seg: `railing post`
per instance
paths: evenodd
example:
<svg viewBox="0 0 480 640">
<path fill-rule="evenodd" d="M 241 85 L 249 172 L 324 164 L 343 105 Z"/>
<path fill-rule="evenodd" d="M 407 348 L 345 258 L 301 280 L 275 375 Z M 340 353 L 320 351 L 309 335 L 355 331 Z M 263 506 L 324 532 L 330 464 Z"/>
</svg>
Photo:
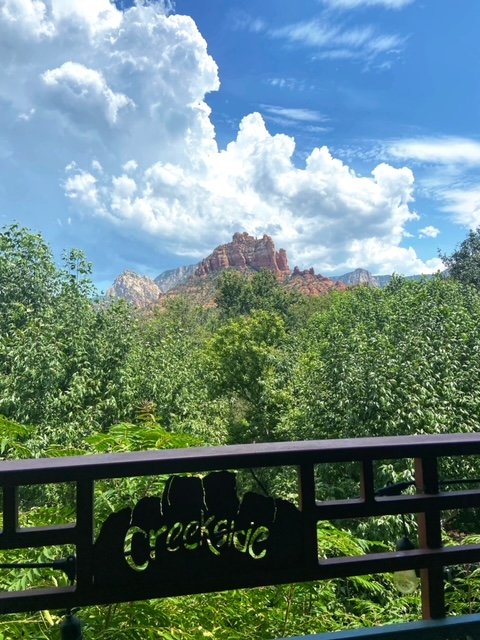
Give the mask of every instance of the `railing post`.
<svg viewBox="0 0 480 640">
<path fill-rule="evenodd" d="M 424 619 L 433 619 L 445 617 L 444 571 L 442 565 L 434 565 L 426 569 L 421 569 L 422 614 Z M 418 514 L 419 540 L 420 548 L 437 549 L 442 547 L 442 538 L 441 515 L 439 509 L 434 507 Z M 417 492 L 428 494 L 438 494 L 439 490 L 438 475 L 438 464 L 436 458 L 417 458 L 415 462 L 415 477 Z"/>
<path fill-rule="evenodd" d="M 3 489 L 3 534 L 7 536 L 10 535 L 14 536 L 18 528 L 18 487 L 14 486 L 5 486 Z"/>
<path fill-rule="evenodd" d="M 360 494 L 362 499 L 367 503 L 371 504 L 374 500 L 375 495 L 374 480 L 374 476 L 372 460 L 362 460 L 360 483 Z"/>
<path fill-rule="evenodd" d="M 314 465 L 310 464 L 304 464 L 299 467 L 299 494 L 300 502 L 299 506 L 304 518 L 304 538 L 303 542 L 305 551 L 305 556 L 306 564 L 318 565 L 317 521 L 316 512 L 315 479 Z"/>
<path fill-rule="evenodd" d="M 92 557 L 94 538 L 94 482 L 91 480 L 79 480 L 76 486 L 76 517 L 77 539 L 76 551 L 77 553 L 77 591 L 81 592 L 84 591 L 88 592 L 91 587 L 93 580 L 93 572 Z"/>
</svg>

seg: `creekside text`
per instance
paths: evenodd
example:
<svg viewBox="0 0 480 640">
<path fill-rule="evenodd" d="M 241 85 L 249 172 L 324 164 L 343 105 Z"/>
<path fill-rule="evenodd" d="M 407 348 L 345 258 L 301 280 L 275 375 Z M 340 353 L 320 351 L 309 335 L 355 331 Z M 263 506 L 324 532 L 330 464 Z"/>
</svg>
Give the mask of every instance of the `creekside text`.
<svg viewBox="0 0 480 640">
<path fill-rule="evenodd" d="M 215 556 L 220 556 L 222 551 L 228 548 L 233 548 L 239 552 L 247 554 L 252 558 L 256 560 L 262 559 L 267 553 L 264 543 L 268 540 L 270 532 L 267 526 L 256 526 L 252 521 L 249 528 L 239 530 L 235 520 L 222 519 L 217 521 L 214 515 L 206 517 L 203 509 L 199 520 L 193 520 L 185 524 L 177 522 L 170 526 L 164 525 L 158 529 L 147 531 L 137 526 L 131 526 L 125 535 L 124 551 L 127 562 L 131 568 L 137 571 L 142 571 L 146 569 L 151 561 L 156 561 L 156 551 L 161 544 L 170 552 L 176 552 L 182 549 L 192 551 L 202 547 L 206 548 Z"/>
</svg>

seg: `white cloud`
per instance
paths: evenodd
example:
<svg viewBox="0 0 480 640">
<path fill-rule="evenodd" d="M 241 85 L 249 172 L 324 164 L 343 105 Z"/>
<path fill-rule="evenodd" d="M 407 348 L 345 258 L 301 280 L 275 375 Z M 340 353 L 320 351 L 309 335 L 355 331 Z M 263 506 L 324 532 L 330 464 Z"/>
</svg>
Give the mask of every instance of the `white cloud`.
<svg viewBox="0 0 480 640">
<path fill-rule="evenodd" d="M 458 189 L 454 188 L 447 188 L 440 192 L 440 196 L 444 202 L 443 210 L 452 214 L 456 222 L 468 228 L 477 228 L 480 224 L 480 186 L 475 187 Z"/>
<path fill-rule="evenodd" d="M 99 189 L 100 197 L 93 214 L 113 218 L 131 232 L 148 234 L 178 248 L 177 253 L 200 256 L 217 244 L 228 241 L 234 231 L 241 229 L 257 235 L 270 231 L 279 244 L 288 246 L 292 260 L 303 265 L 314 264 L 319 270 L 348 269 L 365 263 L 377 272 L 392 270 L 407 272 L 429 271 L 437 267 L 419 260 L 413 249 L 400 248 L 407 223 L 419 217 L 408 208 L 412 198 L 413 175 L 409 169 L 396 169 L 386 164 L 377 165 L 370 177 L 360 177 L 330 153 L 326 146 L 312 151 L 303 169 L 296 168 L 292 161 L 295 145 L 294 139 L 283 134 L 270 135 L 260 114 L 251 114 L 243 119 L 236 139 L 223 151 L 209 157 L 209 162 L 194 171 L 179 165 L 160 161 L 144 169 L 142 176 L 126 183 L 126 176 L 103 181 Z"/>
<path fill-rule="evenodd" d="M 0 126 L 20 154 L 19 138 L 26 140 L 21 159 L 25 171 L 41 175 L 42 193 L 56 193 L 59 171 L 68 169 L 62 186 L 71 208 L 67 214 L 76 222 L 88 220 L 88 234 L 100 227 L 103 247 L 111 233 L 111 244 L 131 258 L 134 246 L 153 270 L 162 253 L 199 258 L 240 229 L 256 235 L 268 233 L 289 250 L 291 262 L 325 271 L 365 266 L 377 272 L 398 271 L 408 273 L 432 270 L 434 263 L 421 261 L 412 248 L 402 247 L 410 222 L 419 218 L 411 208 L 414 178 L 409 168 L 396 169 L 382 162 L 367 176 L 359 176 L 324 147 L 312 149 L 302 169 L 294 164 L 295 139 L 283 134 L 271 135 L 260 113 L 247 115 L 240 123 L 238 135 L 223 151 L 218 149 L 205 95 L 219 88 L 217 68 L 192 18 L 167 14 L 159 2 L 139 3 L 122 13 L 107 1 L 18 0 L 24 21 L 0 12 L 0 50 L 7 42 L 16 48 L 14 55 L 3 56 L 0 74 Z M 318 111 L 270 106 L 270 115 L 313 127 L 324 118 Z M 365 32 L 336 30 L 334 40 L 348 47 L 366 48 L 370 39 Z M 2 166 L 3 174 L 18 169 L 20 155 L 9 164 L 9 155 Z M 31 114 L 30 119 L 19 119 L 19 114 Z"/>
<path fill-rule="evenodd" d="M 308 87 L 305 81 L 297 78 L 291 77 L 273 77 L 266 80 L 266 81 L 270 86 L 282 89 L 286 89 L 292 91 L 304 91 Z M 312 88 L 311 84 L 309 88 Z"/>
<path fill-rule="evenodd" d="M 123 170 L 127 173 L 134 171 L 138 168 L 138 163 L 134 160 L 128 160 L 122 167 Z"/>
<path fill-rule="evenodd" d="M 415 138 L 395 141 L 387 146 L 387 156 L 417 162 L 423 170 L 419 183 L 421 189 L 428 197 L 436 199 L 440 204 L 440 209 L 451 215 L 453 221 L 467 228 L 474 228 L 480 225 L 480 188 L 478 180 L 478 168 L 480 164 L 480 142 L 471 138 L 449 137 L 437 137 L 427 138 Z"/>
<path fill-rule="evenodd" d="M 68 177 L 65 183 L 65 191 L 69 198 L 78 200 L 84 205 L 88 207 L 97 207 L 98 205 L 97 179 L 90 173 L 81 171 L 72 176 Z"/>
<path fill-rule="evenodd" d="M 473 139 L 450 137 L 437 137 L 435 138 L 417 138 L 401 140 L 396 141 L 390 144 L 388 148 L 390 155 L 403 160 L 416 160 L 414 161 L 436 164 L 463 164 L 476 165 L 480 164 L 480 143 Z"/>
<path fill-rule="evenodd" d="M 419 238 L 429 237 L 430 238 L 435 238 L 440 234 L 440 230 L 432 225 L 429 225 L 419 230 Z"/>
<path fill-rule="evenodd" d="M 364 7 L 371 7 L 380 6 L 389 9 L 400 9 L 414 2 L 416 0 L 320 0 L 329 7 L 342 10 L 353 9 Z"/>
<path fill-rule="evenodd" d="M 317 50 L 315 57 L 322 59 L 353 59 L 372 60 L 381 54 L 391 54 L 398 53 L 404 46 L 405 38 L 395 34 L 387 34 L 379 33 L 373 25 L 367 25 L 350 28 L 344 28 L 323 18 L 297 22 L 269 31 L 270 37 L 283 39 L 291 43 Z"/>
<path fill-rule="evenodd" d="M 253 17 L 246 12 L 242 11 L 235 11 L 230 14 L 232 28 L 236 30 L 245 30 L 254 33 L 259 33 L 265 30 L 267 26 L 264 20 L 257 17 Z"/>
<path fill-rule="evenodd" d="M 5 27 L 5 33 L 8 33 L 12 40 L 15 36 L 23 38 L 33 38 L 34 41 L 52 37 L 55 32 L 55 27 L 52 21 L 47 18 L 47 7 L 45 3 L 40 0 L 3 0 L 0 10 L 0 21 Z"/>
<path fill-rule="evenodd" d="M 329 119 L 318 111 L 304 108 L 290 108 L 272 105 L 261 104 L 261 107 L 267 118 L 271 115 L 285 119 L 304 123 L 323 122 Z"/>
<path fill-rule="evenodd" d="M 122 22 L 122 13 L 108 0 L 51 0 L 51 6 L 53 17 L 56 23 L 62 24 L 63 22 L 68 24 L 75 21 L 93 32 L 104 31 L 108 31 L 112 29 L 119 28 Z"/>
<path fill-rule="evenodd" d="M 68 61 L 57 68 L 45 71 L 42 75 L 43 82 L 51 93 L 56 106 L 61 105 L 64 112 L 80 113 L 84 116 L 92 112 L 92 118 L 97 117 L 101 112 L 110 124 L 116 124 L 120 110 L 128 106 L 134 106 L 134 102 L 122 93 L 115 93 L 107 84 L 102 74 L 96 70 L 90 69 L 81 64 Z"/>
</svg>

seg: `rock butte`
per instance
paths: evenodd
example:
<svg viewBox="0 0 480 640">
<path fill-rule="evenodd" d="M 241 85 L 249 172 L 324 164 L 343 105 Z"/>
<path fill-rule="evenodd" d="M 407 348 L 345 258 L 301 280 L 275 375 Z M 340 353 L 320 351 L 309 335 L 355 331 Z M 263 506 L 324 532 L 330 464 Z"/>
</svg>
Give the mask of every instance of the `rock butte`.
<svg viewBox="0 0 480 640">
<path fill-rule="evenodd" d="M 284 249 L 276 250 L 274 242 L 268 234 L 258 239 L 247 234 L 238 232 L 233 235 L 232 241 L 216 247 L 211 254 L 196 265 L 170 270 L 159 275 L 155 280 L 128 270 L 117 277 L 113 285 L 107 292 L 107 296 L 123 298 L 139 307 L 150 307 L 158 304 L 168 298 L 181 294 L 189 297 L 197 303 L 206 306 L 214 306 L 215 282 L 222 272 L 229 269 L 240 271 L 246 274 L 258 272 L 264 269 L 272 271 L 280 282 L 287 288 L 306 295 L 315 296 L 323 295 L 332 289 L 345 290 L 350 285 L 362 283 L 378 286 L 368 272 L 360 269 L 337 279 L 315 274 L 313 268 L 302 271 L 296 266 L 292 272 L 289 266 L 287 254 Z M 373 281 L 368 283 L 368 277 Z"/>
<path fill-rule="evenodd" d="M 267 269 L 274 272 L 280 280 L 291 274 L 285 249 L 276 250 L 271 236 L 264 235 L 261 239 L 257 239 L 246 233 L 234 233 L 232 242 L 218 246 L 212 253 L 199 264 L 195 272 L 195 276 L 203 276 L 230 268 L 244 271 L 249 269 L 257 271 Z"/>
</svg>

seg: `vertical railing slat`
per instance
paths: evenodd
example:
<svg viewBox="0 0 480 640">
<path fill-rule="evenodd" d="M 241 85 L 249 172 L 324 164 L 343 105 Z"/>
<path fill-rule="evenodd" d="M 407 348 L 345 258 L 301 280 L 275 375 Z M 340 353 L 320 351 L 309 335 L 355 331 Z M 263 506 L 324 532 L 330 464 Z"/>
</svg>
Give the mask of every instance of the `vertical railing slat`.
<svg viewBox="0 0 480 640">
<path fill-rule="evenodd" d="M 76 552 L 77 560 L 77 591 L 87 590 L 91 587 L 93 580 L 93 554 L 94 532 L 94 480 L 82 480 L 77 482 L 76 487 L 76 517 L 77 539 L 77 548 Z"/>
<path fill-rule="evenodd" d="M 422 608 L 423 619 L 431 619 L 442 618 L 446 615 L 444 585 L 444 571 L 442 565 L 431 565 L 430 567 L 421 570 Z M 432 507 L 418 515 L 419 537 L 420 548 L 433 549 L 442 548 L 442 532 L 440 511 L 434 505 L 432 500 Z M 417 492 L 435 495 L 439 493 L 438 468 L 438 462 L 436 458 L 416 458 L 415 463 L 415 472 Z"/>
<path fill-rule="evenodd" d="M 299 474 L 299 505 L 300 509 L 304 515 L 304 541 L 305 557 L 308 564 L 314 566 L 318 563 L 317 523 L 316 510 L 315 479 L 315 470 L 313 464 L 303 464 L 298 468 Z"/>
<path fill-rule="evenodd" d="M 374 480 L 373 465 L 372 460 L 363 460 L 361 470 L 360 491 L 360 495 L 363 500 L 368 503 L 374 501 Z"/>
<path fill-rule="evenodd" d="M 6 535 L 14 535 L 18 528 L 18 522 L 19 518 L 18 513 L 18 487 L 14 486 L 3 486 L 3 533 Z"/>
</svg>

